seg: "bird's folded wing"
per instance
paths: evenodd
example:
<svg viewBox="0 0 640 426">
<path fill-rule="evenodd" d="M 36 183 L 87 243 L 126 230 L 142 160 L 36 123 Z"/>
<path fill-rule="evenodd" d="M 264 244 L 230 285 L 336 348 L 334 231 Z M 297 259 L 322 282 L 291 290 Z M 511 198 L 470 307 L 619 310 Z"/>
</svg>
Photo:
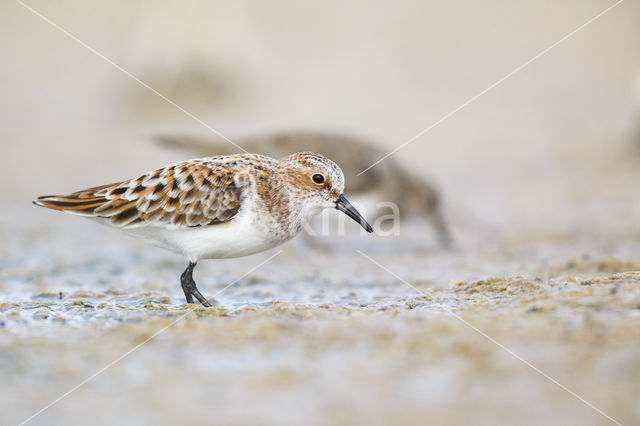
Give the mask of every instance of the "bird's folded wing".
<svg viewBox="0 0 640 426">
<path fill-rule="evenodd" d="M 205 226 L 227 221 L 234 217 L 240 208 L 240 201 L 242 190 L 236 183 L 236 178 L 241 171 L 231 170 L 223 165 L 203 159 L 178 163 L 149 173 L 132 180 L 91 188 L 64 196 L 51 196 L 39 197 L 34 203 L 41 206 L 87 216 L 106 218 L 115 226 L 130 227 L 151 225 L 185 227 Z"/>
</svg>

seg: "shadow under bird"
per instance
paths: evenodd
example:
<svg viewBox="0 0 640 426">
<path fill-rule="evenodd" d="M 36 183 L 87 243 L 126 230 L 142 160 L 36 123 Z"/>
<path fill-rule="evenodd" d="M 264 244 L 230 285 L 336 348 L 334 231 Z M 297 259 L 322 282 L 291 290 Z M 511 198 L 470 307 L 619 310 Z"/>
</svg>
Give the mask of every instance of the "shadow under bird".
<svg viewBox="0 0 640 426">
<path fill-rule="evenodd" d="M 212 306 L 200 292 L 192 276 L 195 265 L 199 260 L 241 257 L 271 249 L 294 237 L 302 228 L 303 223 L 327 208 L 334 208 L 343 212 L 369 232 L 374 230 L 343 195 L 344 177 L 342 170 L 332 161 L 322 155 L 311 152 L 298 152 L 278 160 L 258 154 L 243 154 L 208 157 L 180 162 L 153 171 L 133 179 L 83 190 L 66 195 L 38 197 L 33 204 L 53 209 L 84 216 L 120 229 L 141 240 L 183 255 L 190 261 L 180 279 L 187 303 L 193 303 L 194 296 L 204 307 Z"/>
</svg>

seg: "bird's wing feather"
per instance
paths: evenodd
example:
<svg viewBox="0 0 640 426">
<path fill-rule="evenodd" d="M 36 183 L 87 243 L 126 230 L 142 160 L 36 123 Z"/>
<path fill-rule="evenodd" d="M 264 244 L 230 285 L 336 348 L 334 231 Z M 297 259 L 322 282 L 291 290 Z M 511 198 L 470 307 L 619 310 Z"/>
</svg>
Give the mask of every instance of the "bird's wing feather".
<svg viewBox="0 0 640 426">
<path fill-rule="evenodd" d="M 238 185 L 238 176 L 243 174 L 243 170 L 229 166 L 231 159 L 220 156 L 206 159 L 186 161 L 165 167 L 131 180 L 87 189 L 63 196 L 50 196 L 40 197 L 33 203 L 45 207 L 77 214 L 108 219 L 112 225 L 120 227 L 131 227 L 151 225 L 183 227 L 205 226 L 225 222 L 233 218 L 239 212 L 242 193 L 242 185 Z"/>
</svg>

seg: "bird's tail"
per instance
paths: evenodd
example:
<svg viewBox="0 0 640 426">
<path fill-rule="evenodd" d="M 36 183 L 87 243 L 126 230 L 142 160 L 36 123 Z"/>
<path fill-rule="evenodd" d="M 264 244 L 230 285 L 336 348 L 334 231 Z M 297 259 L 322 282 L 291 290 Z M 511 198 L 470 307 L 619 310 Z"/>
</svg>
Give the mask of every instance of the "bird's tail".
<svg viewBox="0 0 640 426">
<path fill-rule="evenodd" d="M 41 196 L 34 200 L 33 204 L 55 210 L 64 211 L 71 213 L 82 214 L 91 214 L 94 209 L 102 205 L 106 200 L 104 195 L 101 195 L 101 190 L 113 186 L 113 184 L 109 184 L 80 191 L 67 195 L 55 195 Z"/>
</svg>

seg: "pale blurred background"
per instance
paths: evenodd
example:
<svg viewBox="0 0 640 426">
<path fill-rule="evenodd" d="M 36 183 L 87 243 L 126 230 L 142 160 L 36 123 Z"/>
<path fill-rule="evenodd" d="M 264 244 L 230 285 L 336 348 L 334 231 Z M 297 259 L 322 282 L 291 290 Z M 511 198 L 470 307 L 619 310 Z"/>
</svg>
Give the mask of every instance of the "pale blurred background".
<svg viewBox="0 0 640 426">
<path fill-rule="evenodd" d="M 367 138 L 388 150 L 400 145 L 613 3 L 583 0 L 562 2 L 381 2 L 187 2 L 29 3 L 37 10 L 232 140 L 248 135 L 291 129 L 331 130 Z M 486 221 L 490 224 L 570 224 L 593 221 L 604 206 L 619 203 L 618 186 L 632 183 L 637 166 L 640 111 L 640 31 L 638 2 L 625 2 L 396 154 L 398 159 L 435 180 L 441 188 L 453 219 Z M 16 3 L 5 2 L 0 17 L 5 34 L 0 43 L 5 59 L 0 70 L 4 199 L 24 208 L 35 195 L 70 190 L 131 177 L 177 159 L 175 152 L 159 150 L 150 143 L 152 136 L 165 133 L 210 134 L 209 130 Z M 605 222 L 638 221 L 640 207 L 635 208 Z M 52 217 L 42 210 L 38 217 Z"/>
<path fill-rule="evenodd" d="M 31 7 L 232 140 L 286 129 L 339 132 L 370 140 L 386 152 L 402 144 L 614 3 L 602 0 L 337 2 L 253 1 L 116 1 L 104 2 L 28 0 Z M 403 252 L 377 258 L 413 283 L 422 280 L 448 292 L 448 280 L 475 280 L 498 274 L 532 276 L 573 256 L 614 257 L 630 263 L 597 271 L 614 273 L 636 268 L 640 251 L 640 2 L 627 0 L 395 154 L 394 158 L 436 185 L 442 193 L 444 212 L 460 251 L 418 258 Z M 63 193 L 124 179 L 188 157 L 153 143 L 156 134 L 214 135 L 200 124 L 15 1 L 0 4 L 0 109 L 1 199 L 3 292 L 24 321 L 16 332 L 3 328 L 4 370 L 16 391 L 6 388 L 1 394 L 18 407 L 7 422 L 18 422 L 129 348 L 98 342 L 90 349 L 72 341 L 83 333 L 102 335 L 102 321 L 78 315 L 77 328 L 47 328 L 40 335 L 59 335 L 67 347 L 32 339 L 31 313 L 22 314 L 20 288 L 29 292 L 97 288 L 111 281 L 109 270 L 133 270 L 130 281 L 117 282 L 128 291 L 169 292 L 173 305 L 182 303 L 177 278 L 183 262 L 167 254 L 152 254 L 113 231 L 67 216 L 36 208 L 29 202 L 38 195 Z M 177 403 L 181 411 L 170 411 L 163 420 L 178 422 L 187 411 L 195 424 L 206 424 L 208 403 L 198 399 L 212 387 L 227 405 L 218 411 L 222 423 L 250 423 L 268 418 L 292 424 L 310 420 L 294 409 L 303 407 L 315 417 L 309 422 L 347 424 L 354 418 L 378 424 L 429 418 L 440 424 L 554 423 L 610 424 L 608 420 L 516 362 L 501 370 L 507 355 L 457 328 L 436 326 L 427 336 L 417 332 L 414 321 L 375 316 L 373 329 L 362 321 L 343 327 L 330 321 L 327 341 L 370 342 L 370 349 L 326 343 L 331 356 L 317 358 L 311 378 L 285 369 L 304 364 L 317 326 L 326 331 L 326 321 L 304 326 L 282 358 L 262 358 L 281 342 L 288 346 L 290 322 L 277 309 L 267 348 L 253 334 L 244 348 L 218 318 L 213 327 L 228 340 L 221 347 L 191 348 L 185 335 L 211 336 L 206 322 L 183 329 L 172 344 L 149 349 L 147 360 L 158 361 L 156 371 L 144 362 L 117 369 L 119 374 L 82 394 L 81 405 L 70 400 L 34 424 L 78 421 L 108 403 L 132 410 L 123 424 L 149 424 L 164 418 L 148 414 L 156 407 Z M 510 318 L 484 324 L 532 359 L 629 425 L 640 418 L 633 403 L 640 379 L 638 338 L 626 335 L 624 361 L 591 352 L 599 347 L 622 350 L 590 336 L 586 344 L 548 338 L 549 323 L 537 321 L 512 332 L 501 328 Z M 370 286 L 382 280 L 409 291 L 374 265 L 353 254 L 337 258 L 328 253 L 307 270 L 301 261 L 315 258 L 290 254 L 258 278 L 284 271 L 332 286 L 337 278 L 323 276 L 322 260 L 349 262 L 334 292 L 350 294 L 349 273 Z M 265 304 L 288 297 L 290 289 L 274 287 L 261 294 L 231 289 L 229 306 L 250 295 Z M 40 350 L 75 366 L 53 378 L 39 371 L 58 371 L 55 362 L 32 373 L 42 359 L 22 357 Z M 570 303 L 544 312 L 568 312 L 568 318 L 586 318 L 582 330 L 591 330 L 593 299 L 584 308 Z M 226 263 L 218 287 L 260 262 L 260 258 Z M 200 367 L 172 367 L 176 349 L 186 345 L 201 359 Z M 54 260 L 82 273 L 70 283 L 60 276 L 48 279 Z M 381 332 L 398 339 L 384 358 L 373 356 Z M 640 295 L 626 297 L 629 311 L 614 317 L 624 325 L 640 305 Z M 426 355 L 431 371 L 397 356 L 405 351 Z M 177 383 L 195 393 L 188 400 L 160 391 Z M 174 263 L 156 263 L 161 278 L 146 276 L 145 263 L 156 256 Z M 240 335 L 266 319 L 241 316 Z M 201 287 L 213 293 L 213 273 L 219 266 L 209 266 Z M 359 246 L 375 252 L 385 241 L 373 238 Z M 103 281 L 93 288 L 92 267 L 100 265 Z M 339 336 L 351 326 L 362 326 L 362 335 Z M 511 245 L 535 245 L 535 258 Z M 416 400 L 389 399 L 389 388 Z M 481 248 L 499 244 L 489 261 Z M 358 372 L 356 381 L 343 383 L 345 372 Z M 484 351 L 469 364 L 464 360 L 479 347 Z M 115 388 L 133 392 L 131 401 L 124 400 Z M 380 399 L 388 401 L 387 411 L 377 416 Z M 137 267 L 122 264 L 134 251 Z M 452 333 L 464 342 L 447 347 Z M 263 375 L 264 382 L 235 382 Z M 584 357 L 574 363 L 572 348 Z M 291 295 L 302 298 L 311 286 Z M 360 394 L 360 403 L 343 401 Z M 270 407 L 259 404 L 268 393 Z M 215 388 L 224 382 L 229 392 Z"/>
</svg>

